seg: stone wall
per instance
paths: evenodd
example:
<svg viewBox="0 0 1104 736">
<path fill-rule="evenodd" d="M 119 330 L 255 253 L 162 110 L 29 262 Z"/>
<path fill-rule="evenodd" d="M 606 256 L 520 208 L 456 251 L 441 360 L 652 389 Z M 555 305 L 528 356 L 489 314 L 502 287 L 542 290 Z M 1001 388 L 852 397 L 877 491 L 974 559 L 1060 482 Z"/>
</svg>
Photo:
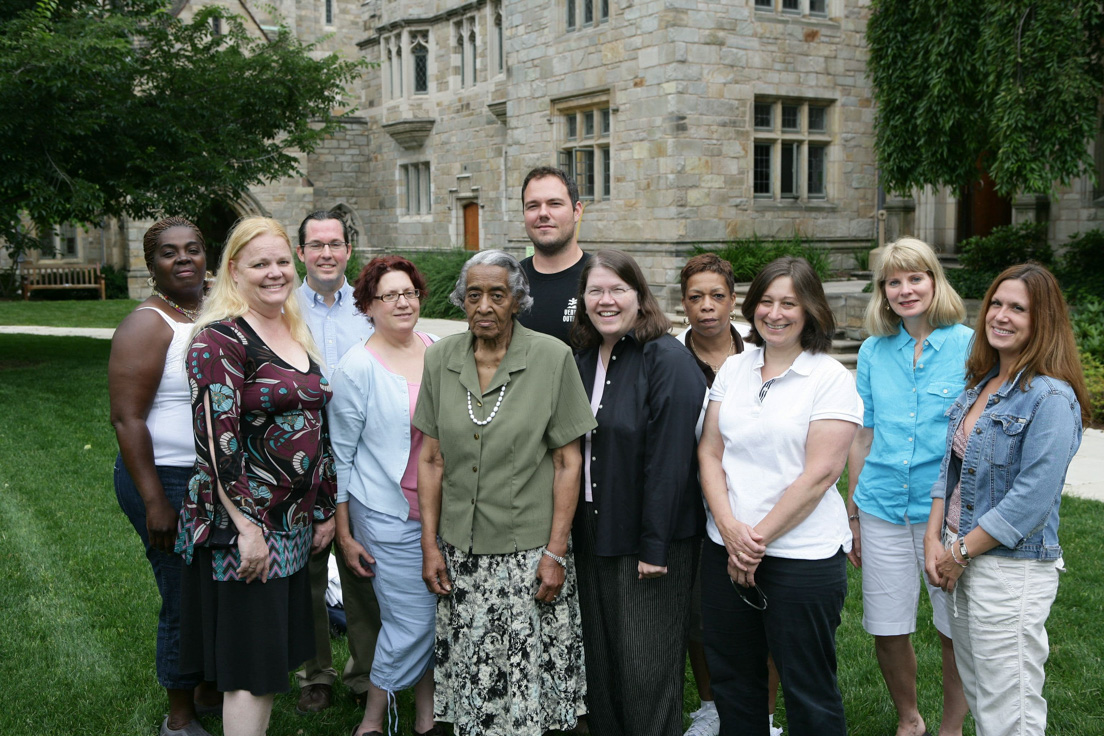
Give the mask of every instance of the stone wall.
<svg viewBox="0 0 1104 736">
<path fill-rule="evenodd" d="M 872 145 L 873 113 L 869 85 L 864 75 L 866 53 L 863 38 L 870 3 L 832 1 L 826 18 L 757 11 L 751 2 L 643 0 L 612 3 L 609 21 L 569 31 L 562 2 L 515 0 L 502 4 L 507 69 L 498 75 L 492 58 L 495 4 L 481 0 L 470 2 L 369 2 L 365 4 L 367 37 L 358 45 L 368 59 L 382 62 L 380 73 L 367 76 L 364 97 L 371 149 L 368 218 L 373 246 L 383 249 L 462 246 L 461 204 L 479 201 L 482 246 L 504 246 L 520 254 L 528 244 L 521 217 L 520 188 L 525 172 L 537 165 L 556 164 L 565 136 L 563 112 L 592 104 L 609 106 L 611 195 L 587 201 L 579 236 L 584 248 L 621 247 L 639 257 L 651 282 L 669 291 L 691 246 L 749 236 L 788 237 L 796 231 L 838 248 L 866 247 L 874 236 L 875 170 Z M 828 108 L 826 198 L 762 199 L 752 194 L 752 105 L 758 99 L 816 101 Z M 427 94 L 390 95 L 385 52 L 388 38 L 428 30 L 431 80 Z M 430 162 L 433 189 L 430 213 L 404 213 L 401 166 L 422 161 Z M 462 87 L 455 30 L 465 17 L 472 17 L 479 42 L 476 83 Z M 422 141 L 397 140 L 386 130 L 431 119 Z"/>
</svg>

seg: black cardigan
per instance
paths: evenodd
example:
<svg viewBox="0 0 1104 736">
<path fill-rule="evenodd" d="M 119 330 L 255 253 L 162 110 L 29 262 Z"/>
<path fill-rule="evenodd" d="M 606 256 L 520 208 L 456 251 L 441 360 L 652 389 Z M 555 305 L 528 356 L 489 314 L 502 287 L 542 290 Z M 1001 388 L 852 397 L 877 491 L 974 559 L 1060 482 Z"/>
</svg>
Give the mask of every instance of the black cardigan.
<svg viewBox="0 0 1104 736">
<path fill-rule="evenodd" d="M 584 456 L 584 463 L 590 463 L 593 503 L 588 507 L 582 487 L 575 521 L 588 512 L 596 515 L 596 553 L 600 556 L 633 555 L 648 564 L 666 566 L 669 543 L 700 535 L 704 527 L 704 509 L 697 470 L 695 429 L 706 390 L 705 380 L 690 351 L 669 334 L 640 345 L 632 330 L 615 345 L 607 371 L 602 402 L 597 413 L 598 428 L 593 433 L 590 457 Z M 599 352 L 598 346 L 575 354 L 588 397 L 592 396 Z"/>
</svg>

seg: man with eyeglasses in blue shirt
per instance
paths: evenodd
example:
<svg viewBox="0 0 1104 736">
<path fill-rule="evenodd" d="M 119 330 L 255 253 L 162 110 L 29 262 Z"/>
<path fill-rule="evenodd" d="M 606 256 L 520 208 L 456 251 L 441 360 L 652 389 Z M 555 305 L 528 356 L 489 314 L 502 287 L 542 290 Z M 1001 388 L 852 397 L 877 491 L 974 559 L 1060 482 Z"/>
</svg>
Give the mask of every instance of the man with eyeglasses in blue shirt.
<svg viewBox="0 0 1104 736">
<path fill-rule="evenodd" d="M 366 341 L 373 331 L 372 325 L 355 307 L 352 287 L 344 276 L 350 253 L 347 225 L 338 212 L 321 210 L 310 213 L 299 226 L 297 256 L 306 266 L 306 277 L 299 290 L 302 311 L 324 360 L 323 373 L 327 375 L 349 349 Z M 360 699 L 367 690 L 376 641 L 380 626 L 379 608 L 369 579 L 359 578 L 346 568 L 342 555 L 335 555 L 342 586 L 342 597 L 346 615 L 350 656 L 342 675 L 347 688 Z M 309 563 L 316 648 L 316 658 L 305 663 L 296 675 L 301 689 L 296 711 L 306 714 L 324 710 L 331 705 L 333 684 L 337 677 L 330 646 L 330 628 L 325 596 L 328 583 L 329 548 L 311 556 Z"/>
</svg>

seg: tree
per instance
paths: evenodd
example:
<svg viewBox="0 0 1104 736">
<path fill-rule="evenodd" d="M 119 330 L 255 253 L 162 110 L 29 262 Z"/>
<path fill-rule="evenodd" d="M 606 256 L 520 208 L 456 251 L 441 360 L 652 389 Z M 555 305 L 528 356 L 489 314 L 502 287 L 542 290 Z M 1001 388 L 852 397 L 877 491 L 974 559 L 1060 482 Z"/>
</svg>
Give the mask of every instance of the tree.
<svg viewBox="0 0 1104 736">
<path fill-rule="evenodd" d="M 866 35 L 870 52 L 868 67 L 877 106 L 875 147 L 885 189 L 902 193 L 924 185 L 961 187 L 980 179 L 980 171 L 988 172 L 1002 196 L 1020 192 L 1048 192 L 1080 175 L 1094 175 L 1089 146 L 1099 127 L 1097 112 L 1104 85 L 1104 12 L 1097 0 L 875 0 Z"/>
<path fill-rule="evenodd" d="M 310 152 L 343 124 L 344 113 L 334 111 L 343 101 L 345 86 L 359 74 L 364 63 L 331 56 L 321 57 L 283 28 L 272 38 L 250 38 L 240 19 L 217 7 L 207 7 L 187 24 L 169 14 L 161 0 L 0 0 L 0 235 L 15 252 L 39 245 L 25 224 L 30 221 L 39 229 L 62 223 L 96 222 L 105 217 L 150 217 L 165 213 L 198 216 L 214 198 L 233 202 L 253 186 L 295 173 L 298 161 L 289 151 Z M 211 19 L 222 18 L 223 34 L 215 33 Z"/>
</svg>

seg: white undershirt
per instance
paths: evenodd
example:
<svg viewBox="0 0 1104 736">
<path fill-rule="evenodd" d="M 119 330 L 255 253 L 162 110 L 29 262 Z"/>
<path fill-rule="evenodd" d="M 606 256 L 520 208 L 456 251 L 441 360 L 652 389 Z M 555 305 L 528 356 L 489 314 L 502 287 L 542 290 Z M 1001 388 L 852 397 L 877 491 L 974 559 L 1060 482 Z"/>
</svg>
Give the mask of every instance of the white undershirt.
<svg viewBox="0 0 1104 736">
<path fill-rule="evenodd" d="M 596 418 L 604 393 L 604 388 L 607 383 L 606 378 L 607 371 L 600 354 L 596 363 L 596 369 L 591 401 L 591 408 Z M 596 429 L 585 433 L 585 461 L 584 465 L 585 487 L 585 502 L 593 502 L 592 491 L 594 485 L 591 479 L 590 462 L 592 455 L 592 434 Z"/>
</svg>

